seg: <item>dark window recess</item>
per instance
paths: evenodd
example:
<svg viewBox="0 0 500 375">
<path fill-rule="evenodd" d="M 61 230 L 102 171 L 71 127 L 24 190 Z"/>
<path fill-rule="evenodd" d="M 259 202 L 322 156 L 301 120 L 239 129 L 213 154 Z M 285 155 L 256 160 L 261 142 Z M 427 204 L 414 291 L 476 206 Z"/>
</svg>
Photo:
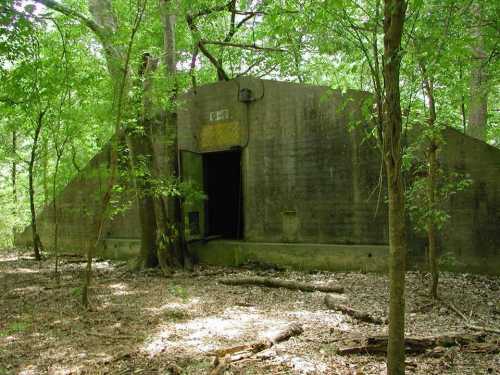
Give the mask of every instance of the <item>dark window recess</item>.
<svg viewBox="0 0 500 375">
<path fill-rule="evenodd" d="M 237 151 L 231 151 L 210 153 L 204 154 L 204 179 L 205 193 L 208 198 L 206 202 L 206 232 L 208 236 L 219 235 L 225 238 L 237 239 L 241 239 L 243 235 L 243 226 L 241 170 L 241 153 L 238 149 Z"/>
<path fill-rule="evenodd" d="M 188 219 L 189 231 L 190 235 L 199 235 L 200 233 L 199 215 L 199 211 L 188 212 Z"/>
</svg>

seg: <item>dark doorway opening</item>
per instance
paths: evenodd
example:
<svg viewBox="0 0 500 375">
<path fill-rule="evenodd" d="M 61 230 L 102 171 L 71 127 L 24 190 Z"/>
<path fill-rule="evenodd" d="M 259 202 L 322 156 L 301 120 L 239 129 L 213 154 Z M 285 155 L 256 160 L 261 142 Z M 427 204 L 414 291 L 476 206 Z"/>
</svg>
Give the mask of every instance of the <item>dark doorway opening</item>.
<svg viewBox="0 0 500 375">
<path fill-rule="evenodd" d="M 206 232 L 208 236 L 220 235 L 225 238 L 236 239 L 241 239 L 243 234 L 243 211 L 241 167 L 241 153 L 239 149 L 235 151 L 231 151 L 208 153 L 203 156 L 204 181 L 205 193 L 208 198 L 206 202 Z"/>
</svg>

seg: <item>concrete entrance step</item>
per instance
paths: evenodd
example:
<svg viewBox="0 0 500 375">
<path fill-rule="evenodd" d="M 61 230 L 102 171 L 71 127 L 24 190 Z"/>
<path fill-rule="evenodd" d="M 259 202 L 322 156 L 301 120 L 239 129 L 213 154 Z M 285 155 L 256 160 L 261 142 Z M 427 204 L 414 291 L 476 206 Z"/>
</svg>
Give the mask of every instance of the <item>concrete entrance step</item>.
<svg viewBox="0 0 500 375">
<path fill-rule="evenodd" d="M 195 242 L 190 245 L 191 250 L 195 253 L 201 263 L 230 266 L 239 266 L 249 262 L 256 262 L 279 265 L 288 268 L 302 270 L 358 271 L 369 272 L 386 272 L 389 249 L 387 245 L 355 245 L 333 244 L 299 243 L 276 243 L 254 242 L 223 240 L 214 240 L 207 242 Z"/>
</svg>

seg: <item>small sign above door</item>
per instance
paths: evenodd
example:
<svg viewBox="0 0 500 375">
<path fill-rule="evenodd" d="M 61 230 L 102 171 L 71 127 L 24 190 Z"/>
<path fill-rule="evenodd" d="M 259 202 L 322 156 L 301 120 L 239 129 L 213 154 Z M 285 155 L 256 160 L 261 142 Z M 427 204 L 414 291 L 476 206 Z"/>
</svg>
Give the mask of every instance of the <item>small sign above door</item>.
<svg viewBox="0 0 500 375">
<path fill-rule="evenodd" d="M 220 109 L 222 110 L 214 111 L 209 113 L 209 122 L 214 122 L 228 120 L 229 118 L 229 110 L 227 109 Z"/>
</svg>

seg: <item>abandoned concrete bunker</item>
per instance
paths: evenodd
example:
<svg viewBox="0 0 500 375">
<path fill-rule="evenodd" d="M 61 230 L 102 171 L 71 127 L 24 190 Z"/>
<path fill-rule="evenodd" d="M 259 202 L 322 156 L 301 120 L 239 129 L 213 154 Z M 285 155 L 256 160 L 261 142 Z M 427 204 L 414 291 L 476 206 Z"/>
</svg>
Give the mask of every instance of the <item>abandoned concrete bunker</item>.
<svg viewBox="0 0 500 375">
<path fill-rule="evenodd" d="M 191 249 L 202 263 L 240 265 L 250 261 L 303 269 L 383 271 L 386 267 L 388 252 L 387 213 L 383 181 L 380 185 L 381 162 L 375 141 L 367 136 L 372 127 L 366 119 L 370 108 L 370 93 L 350 90 L 342 92 L 323 87 L 246 78 L 209 84 L 185 95 L 180 102 L 178 139 L 182 179 L 198 184 L 207 196 L 206 200 L 184 205 L 185 226 Z M 451 218 L 440 234 L 440 249 L 444 265 L 454 269 L 500 273 L 500 150 L 450 128 L 444 131 L 445 142 L 439 155 L 442 168 L 468 175 L 473 181 L 471 187 L 450 197 L 447 203 Z M 92 159 L 83 172 L 70 183 L 58 198 L 60 247 L 73 251 L 84 251 L 96 241 L 95 219 L 99 200 L 89 198 L 106 187 L 103 171 L 109 166 L 109 149 L 105 149 Z M 129 257 L 140 249 L 139 214 L 133 199 L 128 208 L 107 223 L 99 250 L 103 257 Z M 408 222 L 409 264 L 421 264 L 425 258 L 426 237 L 414 231 Z M 39 214 L 40 237 L 49 249 L 53 240 L 53 211 L 48 207 Z M 31 237 L 28 229 L 16 239 L 19 245 L 28 245 Z"/>
</svg>

